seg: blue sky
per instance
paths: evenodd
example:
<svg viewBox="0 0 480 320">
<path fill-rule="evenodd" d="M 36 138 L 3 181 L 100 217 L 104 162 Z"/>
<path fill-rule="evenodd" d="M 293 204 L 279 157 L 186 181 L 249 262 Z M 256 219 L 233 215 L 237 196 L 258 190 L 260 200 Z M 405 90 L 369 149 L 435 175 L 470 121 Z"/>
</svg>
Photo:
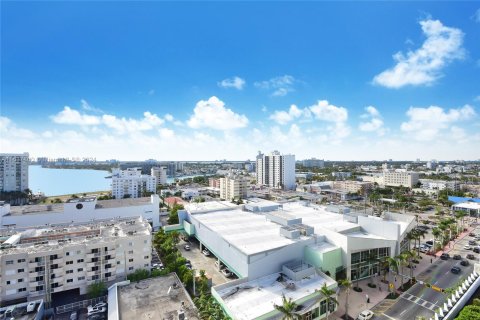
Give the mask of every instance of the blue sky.
<svg viewBox="0 0 480 320">
<path fill-rule="evenodd" d="M 34 156 L 96 157 L 102 159 L 142 160 L 147 158 L 180 160 L 253 159 L 257 150 L 275 150 L 296 154 L 298 159 L 314 157 L 332 160 L 433 159 L 480 159 L 480 6 L 474 2 L 415 2 L 395 3 L 377 2 L 263 3 L 61 2 L 1 2 L 1 94 L 0 145 L 3 152 L 29 151 Z"/>
</svg>

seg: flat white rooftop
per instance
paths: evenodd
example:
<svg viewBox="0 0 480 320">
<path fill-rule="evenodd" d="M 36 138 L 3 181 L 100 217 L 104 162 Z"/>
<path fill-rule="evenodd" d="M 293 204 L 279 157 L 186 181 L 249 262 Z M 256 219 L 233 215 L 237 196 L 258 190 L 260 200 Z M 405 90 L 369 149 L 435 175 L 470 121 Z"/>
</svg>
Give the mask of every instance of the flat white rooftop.
<svg viewBox="0 0 480 320">
<path fill-rule="evenodd" d="M 254 254 L 285 246 L 305 238 L 292 240 L 280 235 L 280 225 L 266 220 L 265 216 L 237 210 L 226 210 L 194 215 L 193 218 L 197 220 L 216 233 L 241 251 L 248 255 Z"/>
<path fill-rule="evenodd" d="M 453 205 L 453 207 L 469 209 L 480 210 L 480 203 L 472 202 L 465 202 L 461 203 L 458 203 Z"/>
<path fill-rule="evenodd" d="M 192 214 L 203 213 L 216 211 L 229 210 L 234 209 L 239 207 L 239 206 L 235 204 L 228 201 L 207 201 L 209 202 L 194 203 L 190 203 L 185 205 L 185 209 L 189 211 L 191 215 Z"/>
<path fill-rule="evenodd" d="M 359 227 L 357 224 L 345 220 L 343 215 L 341 214 L 329 212 L 323 207 L 309 207 L 305 206 L 300 203 L 289 203 L 283 205 L 283 209 L 282 211 L 298 218 L 302 218 L 302 223 L 314 227 L 314 229 L 316 234 L 322 234 L 322 229 L 327 229 L 336 232 L 344 232 L 355 229 Z"/>
<path fill-rule="evenodd" d="M 282 294 L 294 301 L 297 301 L 314 293 L 325 284 L 328 286 L 334 285 L 335 281 L 329 278 L 325 278 L 317 274 L 311 276 L 298 281 L 294 281 L 295 289 L 286 289 L 285 284 L 278 281 L 280 273 L 276 273 L 252 281 L 231 286 L 218 290 L 217 292 L 224 302 L 227 307 L 233 314 L 235 319 L 244 320 L 253 319 L 274 310 L 274 304 L 282 305 Z"/>
<path fill-rule="evenodd" d="M 318 252 L 326 252 L 339 248 L 339 247 L 327 242 L 320 242 L 315 244 L 309 245 L 309 247 Z"/>
</svg>

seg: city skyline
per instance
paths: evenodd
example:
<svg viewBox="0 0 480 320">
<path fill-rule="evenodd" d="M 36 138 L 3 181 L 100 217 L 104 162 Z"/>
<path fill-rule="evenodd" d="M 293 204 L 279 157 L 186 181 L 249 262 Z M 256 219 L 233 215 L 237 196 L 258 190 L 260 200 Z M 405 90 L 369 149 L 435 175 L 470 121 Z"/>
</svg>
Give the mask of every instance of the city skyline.
<svg viewBox="0 0 480 320">
<path fill-rule="evenodd" d="M 479 84 L 480 76 L 480 9 L 476 3 L 237 3 L 28 3 L 3 2 L 2 7 L 2 67 L 0 129 L 1 152 L 29 152 L 32 157 L 94 157 L 98 159 L 143 160 L 231 160 L 254 159 L 258 150 L 290 153 L 301 159 L 314 157 L 331 160 L 417 160 L 477 160 L 480 156 Z"/>
</svg>

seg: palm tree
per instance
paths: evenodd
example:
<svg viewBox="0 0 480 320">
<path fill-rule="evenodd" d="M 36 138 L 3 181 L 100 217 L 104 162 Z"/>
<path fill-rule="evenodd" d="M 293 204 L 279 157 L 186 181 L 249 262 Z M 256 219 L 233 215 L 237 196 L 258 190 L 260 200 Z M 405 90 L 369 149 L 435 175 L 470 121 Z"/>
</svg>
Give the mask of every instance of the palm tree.
<svg viewBox="0 0 480 320">
<path fill-rule="evenodd" d="M 388 257 L 384 257 L 380 259 L 379 262 L 380 267 L 383 272 L 383 282 L 386 282 L 386 276 L 389 270 L 389 266 Z"/>
<path fill-rule="evenodd" d="M 297 310 L 298 305 L 290 298 L 287 299 L 282 293 L 282 303 L 283 304 L 279 305 L 274 304 L 274 308 L 278 311 L 283 315 L 281 319 L 284 320 L 299 320 L 303 317 L 295 311 Z"/>
<path fill-rule="evenodd" d="M 328 288 L 325 283 L 324 283 L 320 290 L 319 290 L 322 296 L 326 298 L 327 307 L 326 320 L 328 320 L 330 308 L 331 303 L 332 304 L 338 304 L 338 302 L 336 298 L 335 297 L 331 297 L 335 294 L 335 291 L 331 289 Z"/>
<path fill-rule="evenodd" d="M 388 264 L 388 268 L 389 272 L 393 271 L 397 273 L 398 273 L 398 269 L 399 265 L 397 260 L 396 259 L 391 257 L 387 257 L 386 260 Z"/>
<path fill-rule="evenodd" d="M 437 252 L 436 251 L 436 242 L 438 238 L 441 234 L 441 230 L 437 228 L 433 228 L 432 230 L 432 234 L 434 238 L 433 241 L 433 253 Z"/>
<path fill-rule="evenodd" d="M 345 318 L 348 319 L 349 319 L 348 309 L 349 305 L 349 297 L 350 291 L 352 287 L 352 283 L 350 280 L 346 279 L 341 279 L 343 280 L 339 280 L 339 285 L 345 287 L 346 291 L 345 310 Z"/>
<path fill-rule="evenodd" d="M 403 269 L 407 260 L 407 255 L 406 257 L 405 253 L 402 253 L 395 257 L 395 258 L 398 262 L 399 267 L 400 265 L 401 273 L 401 286 L 403 290 L 404 280 L 403 273 Z"/>
<path fill-rule="evenodd" d="M 426 236 L 427 232 L 428 231 L 421 229 L 415 231 L 416 240 L 418 240 L 418 242 L 417 255 L 420 256 L 420 244 L 421 238 L 425 239 L 425 234 Z"/>
<path fill-rule="evenodd" d="M 413 269 L 412 262 L 416 255 L 417 254 L 415 250 L 409 250 L 404 252 L 406 259 L 407 259 L 410 270 L 410 282 L 412 281 L 413 277 Z"/>
<path fill-rule="evenodd" d="M 461 211 L 457 210 L 456 212 L 455 210 L 455 217 L 458 219 L 460 219 L 462 228 L 461 229 L 463 233 L 464 225 L 464 217 L 468 215 L 465 211 Z"/>
<path fill-rule="evenodd" d="M 416 242 L 417 238 L 416 233 L 416 229 L 412 229 L 411 231 L 407 232 L 406 236 L 404 237 L 409 241 L 408 243 L 408 247 L 410 251 L 411 245 L 411 241 L 414 240 L 414 247 L 416 246 Z"/>
</svg>

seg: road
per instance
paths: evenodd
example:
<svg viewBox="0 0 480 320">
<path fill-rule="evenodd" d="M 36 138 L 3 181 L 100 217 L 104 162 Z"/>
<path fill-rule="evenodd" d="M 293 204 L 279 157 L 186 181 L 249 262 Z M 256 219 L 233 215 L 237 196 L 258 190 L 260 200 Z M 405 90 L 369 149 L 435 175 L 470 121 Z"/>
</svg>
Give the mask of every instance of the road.
<svg viewBox="0 0 480 320">
<path fill-rule="evenodd" d="M 430 319 L 434 316 L 434 311 L 443 306 L 447 296 L 443 293 L 438 292 L 419 283 L 417 283 L 403 294 L 390 308 L 381 315 L 375 317 L 375 319 L 390 320 L 394 319 L 398 320 L 402 319 L 409 320 L 415 319 L 420 316 Z M 471 264 L 466 267 L 458 265 L 460 261 L 451 259 L 447 260 L 436 259 L 434 263 L 421 273 L 417 278 L 420 281 L 426 282 L 441 288 L 448 288 L 455 287 L 456 284 L 468 277 L 473 270 L 473 264 L 478 262 L 478 254 L 468 251 L 463 248 L 472 238 L 468 236 L 456 242 L 449 253 L 451 255 L 460 254 L 464 260 L 468 253 L 474 253 L 476 260 L 468 260 Z M 450 269 L 457 264 L 461 269 L 461 274 L 453 274 Z M 423 258 L 429 259 L 428 255 Z"/>
</svg>

